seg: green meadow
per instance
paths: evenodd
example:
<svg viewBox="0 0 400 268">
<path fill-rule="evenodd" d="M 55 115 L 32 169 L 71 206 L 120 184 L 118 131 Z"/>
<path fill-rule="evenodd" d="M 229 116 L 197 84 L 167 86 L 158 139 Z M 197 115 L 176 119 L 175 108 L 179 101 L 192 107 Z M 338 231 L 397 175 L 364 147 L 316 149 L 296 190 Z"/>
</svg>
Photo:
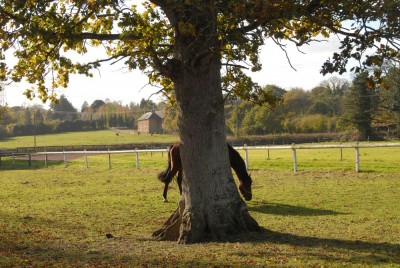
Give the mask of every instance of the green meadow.
<svg viewBox="0 0 400 268">
<path fill-rule="evenodd" d="M 36 146 L 58 146 L 81 145 L 105 145 L 114 144 L 137 143 L 150 143 L 155 142 L 166 143 L 178 141 L 179 137 L 175 135 L 158 134 L 148 135 L 137 135 L 137 132 L 125 130 L 119 131 L 103 130 L 101 131 L 69 132 L 65 133 L 42 135 L 36 135 Z M 0 139 L 0 148 L 34 147 L 34 136 L 19 136 L 4 139 Z"/>
<path fill-rule="evenodd" d="M 400 148 L 370 148 L 361 150 L 361 173 L 355 173 L 354 149 L 343 149 L 341 158 L 339 149 L 297 150 L 298 172 L 293 173 L 292 150 L 270 150 L 269 159 L 267 151 L 249 151 L 250 170 L 253 180 L 253 200 L 247 202 L 250 213 L 265 230 L 261 233 L 252 233 L 234 236 L 223 242 L 209 242 L 191 245 L 181 245 L 174 242 L 161 242 L 152 240 L 151 233 L 162 225 L 175 209 L 178 198 L 178 189 L 175 182 L 170 185 L 169 194 L 170 203 L 162 203 L 162 185 L 156 178 L 156 174 L 166 167 L 166 154 L 156 153 L 140 154 L 140 169 L 136 168 L 134 154 L 111 155 L 111 170 L 108 165 L 108 155 L 88 156 L 89 167 L 85 169 L 85 161 L 83 157 L 68 160 L 66 168 L 64 161 L 50 161 L 46 169 L 42 160 L 34 161 L 32 167 L 27 167 L 27 160 L 19 159 L 13 167 L 9 159 L 3 158 L 0 170 L 0 267 L 378 267 L 400 267 L 400 169 L 399 164 Z"/>
</svg>

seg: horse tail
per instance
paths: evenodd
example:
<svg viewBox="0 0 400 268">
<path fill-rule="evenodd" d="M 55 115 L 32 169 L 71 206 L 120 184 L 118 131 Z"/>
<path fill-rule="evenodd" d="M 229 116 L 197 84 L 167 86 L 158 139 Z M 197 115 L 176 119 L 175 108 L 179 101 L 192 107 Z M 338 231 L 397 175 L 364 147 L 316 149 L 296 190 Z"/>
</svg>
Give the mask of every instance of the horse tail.
<svg viewBox="0 0 400 268">
<path fill-rule="evenodd" d="M 168 183 L 172 180 L 171 173 L 171 158 L 170 153 L 173 146 L 172 144 L 169 148 L 168 153 L 168 158 L 167 167 L 165 171 L 160 172 L 157 176 L 160 181 L 164 183 L 168 182 Z"/>
</svg>

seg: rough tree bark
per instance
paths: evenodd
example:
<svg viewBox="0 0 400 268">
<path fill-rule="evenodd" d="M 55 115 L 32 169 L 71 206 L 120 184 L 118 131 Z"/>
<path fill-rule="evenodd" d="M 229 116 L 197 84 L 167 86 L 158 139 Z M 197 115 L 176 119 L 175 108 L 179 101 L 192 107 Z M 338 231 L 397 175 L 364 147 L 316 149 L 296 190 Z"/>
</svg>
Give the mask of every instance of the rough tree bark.
<svg viewBox="0 0 400 268">
<path fill-rule="evenodd" d="M 178 208 L 166 222 L 162 228 L 152 235 L 161 240 L 176 240 L 182 243 L 193 243 L 208 240 L 220 240 L 230 234 L 251 231 L 260 231 L 258 223 L 249 214 L 245 202 L 241 199 L 233 178 L 229 163 L 228 150 L 226 144 L 226 138 L 224 112 L 224 104 L 221 86 L 221 60 L 218 52 L 217 19 L 214 10 L 206 10 L 201 16 L 197 15 L 195 21 L 186 11 L 186 19 L 195 25 L 196 37 L 183 34 L 177 29 L 176 43 L 177 59 L 173 61 L 174 67 L 169 69 L 174 71 L 173 77 L 176 97 L 180 112 L 179 124 L 181 144 L 180 150 L 184 173 L 183 186 L 183 193 L 179 202 Z"/>
</svg>

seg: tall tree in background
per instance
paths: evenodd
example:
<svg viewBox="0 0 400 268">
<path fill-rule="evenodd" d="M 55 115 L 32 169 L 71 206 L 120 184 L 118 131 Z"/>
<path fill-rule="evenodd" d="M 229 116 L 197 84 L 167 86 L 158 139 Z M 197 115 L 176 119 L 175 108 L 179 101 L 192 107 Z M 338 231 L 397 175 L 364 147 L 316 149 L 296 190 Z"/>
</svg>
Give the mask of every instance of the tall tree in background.
<svg viewBox="0 0 400 268">
<path fill-rule="evenodd" d="M 84 101 L 81 107 L 81 111 L 82 113 L 88 111 L 89 107 L 90 109 L 88 102 L 86 101 Z"/>
<path fill-rule="evenodd" d="M 97 100 L 93 101 L 91 105 L 90 106 L 90 107 L 93 112 L 97 112 L 102 106 L 106 104 L 103 100 Z"/>
<path fill-rule="evenodd" d="M 341 50 L 323 65 L 322 73 L 335 72 L 345 73 L 348 59 L 353 58 L 368 66 L 379 66 L 385 57 L 398 59 L 399 35 L 399 0 L 349 1 L 261 1 L 153 0 L 144 4 L 144 11 L 140 12 L 134 7 L 126 7 L 123 1 L 114 0 L 92 1 L 49 0 L 29 1 L 3 0 L 0 4 L 0 78 L 20 81 L 24 78 L 36 86 L 36 90 L 27 89 L 26 96 L 54 100 L 51 89 L 61 86 L 67 87 L 71 72 L 91 76 L 91 71 L 105 62 L 123 62 L 132 69 L 139 68 L 147 73 L 151 82 L 161 85 L 165 94 L 170 94 L 173 89 L 180 113 L 179 123 L 182 163 L 185 171 L 183 193 L 177 211 L 159 234 L 162 239 L 175 239 L 183 243 L 199 242 L 207 239 L 218 240 L 229 234 L 259 229 L 258 225 L 251 217 L 235 186 L 229 164 L 225 130 L 223 89 L 256 103 L 271 102 L 271 96 L 260 90 L 243 71 L 243 66 L 250 66 L 252 71 L 260 71 L 259 51 L 264 39 L 271 38 L 283 48 L 282 40 L 290 40 L 300 46 L 308 43 L 320 36 L 343 35 Z M 92 45 L 105 48 L 106 56 L 96 61 L 82 62 L 84 56 L 74 61 L 68 52 L 72 50 L 84 55 Z M 4 60 L 5 51 L 13 47 L 18 60 L 15 66 L 8 66 Z M 50 74 L 54 79 L 51 84 L 46 83 L 46 77 Z M 352 27 L 344 27 L 341 22 L 350 20 Z M 369 51 L 374 51 L 372 55 L 362 55 Z M 376 50 L 369 49 L 378 46 Z M 377 79 L 380 73 L 376 72 Z"/>
<path fill-rule="evenodd" d="M 290 107 L 290 110 L 298 114 L 304 115 L 306 112 L 311 102 L 310 95 L 310 93 L 301 88 L 294 88 L 289 91 L 283 96 L 283 101 L 286 107 Z"/>
<path fill-rule="evenodd" d="M 326 115 L 337 116 L 341 114 L 342 110 L 341 104 L 342 104 L 344 95 L 348 90 L 350 86 L 350 81 L 336 77 L 332 77 L 321 82 L 317 87 L 312 89 L 310 93 L 310 97 L 313 103 L 307 112 L 312 113 L 320 113 Z"/>
<path fill-rule="evenodd" d="M 355 127 L 359 133 L 359 140 L 365 140 L 374 137 L 372 126 L 373 117 L 376 113 L 379 102 L 379 96 L 374 86 L 372 88 L 368 73 L 365 72 L 358 75 L 354 78 L 353 83 L 348 92 L 345 105 L 346 110 L 344 115 L 345 119 L 351 123 Z"/>
<path fill-rule="evenodd" d="M 139 105 L 140 108 L 148 111 L 155 110 L 156 108 L 156 104 L 151 100 L 146 100 L 143 98 L 142 98 Z"/>
<path fill-rule="evenodd" d="M 57 103 L 52 103 L 51 102 L 50 107 L 53 113 L 53 119 L 57 119 L 71 121 L 77 118 L 77 111 L 75 107 L 72 104 L 65 96 L 66 95 L 61 95 Z"/>
<path fill-rule="evenodd" d="M 178 111 L 175 106 L 171 105 L 167 105 L 165 108 L 165 117 L 163 121 L 163 129 L 168 133 L 175 133 L 175 134 L 179 133 L 178 124 Z"/>
</svg>

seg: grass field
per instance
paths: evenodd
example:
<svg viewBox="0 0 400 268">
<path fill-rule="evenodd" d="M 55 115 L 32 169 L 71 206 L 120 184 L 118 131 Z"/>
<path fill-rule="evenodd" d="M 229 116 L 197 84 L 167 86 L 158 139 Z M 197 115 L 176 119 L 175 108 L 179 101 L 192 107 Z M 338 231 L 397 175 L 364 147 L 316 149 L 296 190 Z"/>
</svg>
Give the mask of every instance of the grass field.
<svg viewBox="0 0 400 268">
<path fill-rule="evenodd" d="M 224 243 L 206 243 L 194 245 L 181 245 L 171 242 L 152 241 L 151 233 L 159 227 L 175 209 L 179 193 L 176 185 L 172 184 L 169 193 L 171 203 L 163 204 L 161 196 L 163 185 L 157 181 L 156 175 L 165 165 L 166 158 L 158 154 L 142 156 L 140 170 L 133 167 L 132 156 L 124 155 L 116 157 L 112 169 L 108 170 L 105 156 L 92 157 L 90 168 L 85 170 L 82 159 L 71 160 L 65 169 L 62 163 L 54 163 L 47 168 L 38 166 L 34 169 L 18 168 L 0 170 L 0 267 L 217 267 L 297 266 L 310 267 L 333 267 L 364 266 L 400 267 L 400 177 L 400 167 L 393 162 L 393 167 L 356 174 L 351 167 L 340 166 L 331 170 L 319 164 L 305 166 L 306 154 L 298 156 L 305 162 L 298 173 L 291 172 L 290 160 L 287 167 L 283 162 L 285 151 L 273 151 L 270 160 L 265 160 L 265 152 L 258 152 L 262 155 L 252 155 L 253 200 L 248 203 L 250 213 L 266 231 L 264 233 L 238 237 Z M 384 161 L 396 154 L 388 153 Z M 105 234 L 112 234 L 113 238 L 107 239 Z M 312 160 L 321 156 L 307 156 Z"/>
<path fill-rule="evenodd" d="M 118 136 L 116 131 L 108 130 L 103 130 L 101 131 L 71 132 L 57 134 L 39 135 L 36 136 L 36 146 L 57 146 L 80 145 L 104 145 L 113 144 L 136 143 L 140 143 L 163 142 L 167 143 L 179 140 L 178 136 L 174 135 L 159 134 L 147 135 L 138 135 L 131 131 L 118 131 Z M 0 148 L 34 147 L 34 136 L 19 136 L 0 140 Z"/>
<path fill-rule="evenodd" d="M 156 174 L 166 166 L 166 156 L 160 153 L 140 155 L 140 169 L 135 169 L 135 155 L 112 155 L 112 168 L 108 170 L 108 155 L 89 156 L 89 169 L 86 169 L 83 157 L 68 161 L 67 169 L 62 161 L 50 161 L 49 168 L 44 168 L 43 161 L 34 161 L 33 168 L 28 168 L 26 161 L 18 161 L 16 166 L 12 167 L 9 159 L 3 159 L 0 169 L 0 267 L 277 267 L 400 267 L 400 155 L 400 148 L 361 148 L 361 173 L 354 173 L 354 149 L 344 149 L 342 162 L 339 149 L 313 150 L 297 150 L 299 172 L 293 173 L 291 150 L 270 151 L 269 161 L 266 151 L 249 151 L 249 157 L 253 183 L 253 200 L 247 203 L 250 212 L 266 232 L 233 237 L 226 242 L 189 245 L 180 245 L 173 242 L 158 242 L 151 239 L 151 233 L 162 225 L 175 209 L 179 191 L 175 183 L 171 184 L 169 195 L 170 203 L 162 203 L 162 194 L 163 185 L 156 180 Z"/>
</svg>

